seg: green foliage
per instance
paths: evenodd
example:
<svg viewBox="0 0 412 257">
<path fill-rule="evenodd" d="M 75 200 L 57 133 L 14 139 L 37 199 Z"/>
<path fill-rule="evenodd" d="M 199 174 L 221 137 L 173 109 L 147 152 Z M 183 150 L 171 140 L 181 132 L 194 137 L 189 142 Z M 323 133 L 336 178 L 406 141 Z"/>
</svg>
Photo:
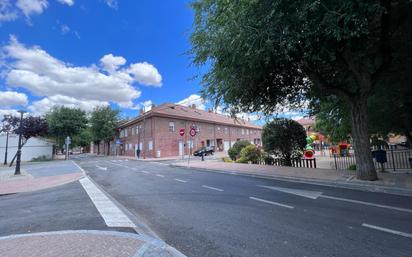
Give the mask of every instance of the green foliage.
<svg viewBox="0 0 412 257">
<path fill-rule="evenodd" d="M 111 106 L 105 107 L 99 107 L 95 108 L 91 115 L 90 121 L 91 125 L 91 130 L 93 141 L 98 142 L 102 141 L 107 142 L 113 139 L 115 134 L 118 123 L 118 117 L 119 111 L 111 109 Z"/>
<path fill-rule="evenodd" d="M 356 171 L 357 167 L 356 169 L 356 164 L 353 164 L 349 166 L 348 169 L 349 170 Z"/>
<path fill-rule="evenodd" d="M 228 163 L 232 163 L 233 162 L 231 158 L 226 157 L 222 157 L 222 161 Z"/>
<path fill-rule="evenodd" d="M 240 141 L 238 141 L 228 150 L 228 154 L 230 158 L 234 161 L 236 161 L 240 156 L 241 150 L 245 147 L 252 144 L 248 141 L 244 140 Z"/>
<path fill-rule="evenodd" d="M 243 163 L 247 163 L 250 162 L 255 164 L 259 163 L 259 162 L 261 158 L 261 151 L 254 145 L 251 144 L 246 146 L 241 150 L 240 155 L 240 157 L 237 162 Z"/>
<path fill-rule="evenodd" d="M 27 116 L 22 119 L 22 135 L 26 141 L 32 137 L 43 136 L 47 135 L 48 131 L 48 125 L 45 119 L 41 117 Z M 8 116 L 3 118 L 4 126 L 1 131 L 6 131 L 17 134 L 20 134 L 20 117 Z"/>
<path fill-rule="evenodd" d="M 291 158 L 301 156 L 302 152 L 306 145 L 306 134 L 305 130 L 302 125 L 297 122 L 293 120 L 282 118 L 277 118 L 272 121 L 268 123 L 263 127 L 262 138 L 263 146 L 264 150 L 268 153 L 282 156 L 285 159 L 286 165 L 291 165 Z"/>
<path fill-rule="evenodd" d="M 64 139 L 68 136 L 72 138 L 77 135 L 85 128 L 87 124 L 87 120 L 86 113 L 79 109 L 75 109 L 62 106 L 60 107 L 56 107 L 46 114 L 46 118 L 49 129 L 49 133 L 57 140 L 60 147 L 64 144 Z"/>
<path fill-rule="evenodd" d="M 79 134 L 73 137 L 72 143 L 72 147 L 77 146 L 85 147 L 89 146 L 92 141 L 93 141 L 93 137 L 92 132 L 90 127 L 89 126 L 87 127 L 82 129 Z"/>
<path fill-rule="evenodd" d="M 31 159 L 31 162 L 39 162 L 50 161 L 53 159 L 45 155 L 41 155 L 43 156 L 36 157 Z"/>
</svg>

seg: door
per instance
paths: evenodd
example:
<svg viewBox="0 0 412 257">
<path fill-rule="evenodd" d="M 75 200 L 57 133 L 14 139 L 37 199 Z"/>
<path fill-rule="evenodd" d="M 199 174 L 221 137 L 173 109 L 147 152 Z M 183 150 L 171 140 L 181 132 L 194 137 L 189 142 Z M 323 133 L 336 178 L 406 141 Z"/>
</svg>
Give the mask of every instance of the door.
<svg viewBox="0 0 412 257">
<path fill-rule="evenodd" d="M 182 155 L 183 155 L 184 148 L 183 141 L 181 140 L 179 140 L 179 156 Z"/>
<path fill-rule="evenodd" d="M 137 154 L 138 144 L 135 144 L 134 149 L 134 154 L 136 158 L 137 156 Z"/>
<path fill-rule="evenodd" d="M 224 144 L 224 151 L 228 151 L 230 147 L 230 141 L 226 141 L 225 139 Z"/>
</svg>

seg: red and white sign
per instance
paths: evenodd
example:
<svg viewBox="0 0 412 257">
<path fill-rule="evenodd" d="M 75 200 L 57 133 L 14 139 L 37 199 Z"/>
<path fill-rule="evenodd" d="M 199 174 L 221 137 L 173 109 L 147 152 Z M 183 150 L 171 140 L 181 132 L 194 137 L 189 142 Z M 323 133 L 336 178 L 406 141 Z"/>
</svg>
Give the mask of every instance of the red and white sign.
<svg viewBox="0 0 412 257">
<path fill-rule="evenodd" d="M 192 128 L 192 130 L 191 128 L 189 132 L 190 136 L 194 137 L 195 136 L 197 132 L 196 133 L 196 129 Z"/>
<path fill-rule="evenodd" d="M 184 136 L 185 132 L 185 130 L 186 129 L 183 128 L 179 129 L 179 134 L 180 136 Z"/>
</svg>

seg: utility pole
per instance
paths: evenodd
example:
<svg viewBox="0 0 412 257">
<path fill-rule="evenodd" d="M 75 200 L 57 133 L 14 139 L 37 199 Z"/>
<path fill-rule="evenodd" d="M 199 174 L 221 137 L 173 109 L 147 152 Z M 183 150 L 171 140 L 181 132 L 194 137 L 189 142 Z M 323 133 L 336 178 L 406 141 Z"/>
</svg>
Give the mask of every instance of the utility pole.
<svg viewBox="0 0 412 257">
<path fill-rule="evenodd" d="M 23 127 L 23 114 L 26 112 L 22 110 L 19 110 L 21 111 L 17 111 L 21 114 L 20 119 L 19 134 L 18 147 L 16 163 L 16 166 L 14 175 L 18 175 L 22 174 L 20 172 L 21 154 L 21 145 L 22 141 Z"/>
<path fill-rule="evenodd" d="M 143 155 L 143 159 L 146 159 L 146 154 L 145 139 L 145 127 L 146 129 L 145 124 L 145 119 L 146 115 L 145 106 L 143 106 L 143 141 L 142 145 Z"/>
</svg>

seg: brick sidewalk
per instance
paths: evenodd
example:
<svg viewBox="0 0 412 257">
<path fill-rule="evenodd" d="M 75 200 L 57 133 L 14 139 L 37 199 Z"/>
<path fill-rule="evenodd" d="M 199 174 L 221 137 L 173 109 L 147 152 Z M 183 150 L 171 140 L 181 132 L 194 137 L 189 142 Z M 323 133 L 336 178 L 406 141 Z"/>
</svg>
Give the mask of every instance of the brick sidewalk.
<svg viewBox="0 0 412 257">
<path fill-rule="evenodd" d="M 402 174 L 378 173 L 379 181 L 360 181 L 355 178 L 355 172 L 351 171 L 344 171 L 332 169 L 322 169 L 300 168 L 277 166 L 246 164 L 218 162 L 212 161 L 206 161 L 204 162 L 195 160 L 190 162 L 189 168 L 207 169 L 207 170 L 246 175 L 257 176 L 281 179 L 286 179 L 305 182 L 319 183 L 327 185 L 372 191 L 376 191 L 399 194 L 412 195 L 412 174 Z M 185 162 L 177 162 L 171 165 L 181 167 L 188 167 L 187 161 Z"/>
<path fill-rule="evenodd" d="M 84 230 L 82 231 L 63 231 L 15 235 L 0 238 L 0 252 L 2 257 L 54 257 L 58 256 L 73 257 L 77 257 L 81 256 L 88 257 L 180 257 L 185 257 L 180 252 L 159 240 L 136 234 L 110 231 L 92 231 Z"/>
</svg>

